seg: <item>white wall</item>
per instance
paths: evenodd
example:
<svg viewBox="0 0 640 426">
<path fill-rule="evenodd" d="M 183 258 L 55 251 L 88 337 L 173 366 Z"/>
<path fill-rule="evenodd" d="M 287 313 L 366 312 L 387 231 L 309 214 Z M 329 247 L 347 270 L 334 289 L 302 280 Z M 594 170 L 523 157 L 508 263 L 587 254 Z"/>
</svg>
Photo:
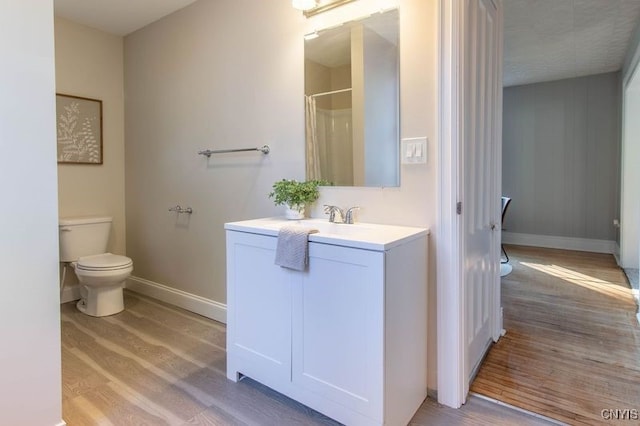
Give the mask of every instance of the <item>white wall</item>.
<svg viewBox="0 0 640 426">
<path fill-rule="evenodd" d="M 36 0 L 9 1 L 0 3 L 0 50 L 3 62 L 0 73 L 0 145 L 3 154 L 0 158 L 0 193 L 2 197 L 0 243 L 0 266 L 2 270 L 2 296 L 0 300 L 0 342 L 0 370 L 2 397 L 0 401 L 0 423 L 8 425 L 61 425 L 61 372 L 58 273 L 57 208 L 55 133 L 55 101 L 53 21 L 53 3 Z"/>
<path fill-rule="evenodd" d="M 282 209 L 274 206 L 267 196 L 273 182 L 282 178 L 304 179 L 304 53 L 303 36 L 313 24 L 320 26 L 333 15 L 329 13 L 307 20 L 286 1 L 270 2 L 243 0 L 200 1 L 125 38 L 127 252 L 134 260 L 137 269 L 133 273 L 147 284 L 160 284 L 179 294 L 186 293 L 223 304 L 226 300 L 224 222 L 282 214 Z M 402 166 L 400 188 L 325 188 L 311 215 L 323 218 L 322 203 L 361 207 L 359 221 L 431 227 L 432 235 L 430 239 L 429 386 L 435 389 L 435 241 L 437 165 L 432 161 L 426 165 Z M 437 56 L 438 0 L 401 0 L 400 7 L 401 137 L 429 137 L 429 159 L 437 159 Z M 257 153 L 212 156 L 210 160 L 196 154 L 198 150 L 257 146 L 270 143 L 273 152 L 265 157 Z M 193 216 L 177 216 L 166 209 L 175 204 L 194 208 Z M 335 12 L 358 14 L 359 3 L 375 4 L 374 0 L 346 5 Z"/>
<path fill-rule="evenodd" d="M 639 165 L 640 159 L 640 116 L 640 77 L 637 72 L 629 81 L 628 86 L 623 89 L 623 115 L 622 170 L 621 224 L 619 264 L 625 268 L 638 268 L 640 263 L 640 185 L 640 169 Z"/>
<path fill-rule="evenodd" d="M 622 138 L 621 196 L 620 249 L 618 260 L 621 267 L 628 268 L 638 268 L 640 264 L 640 191 L 637 186 L 640 179 L 640 170 L 637 166 L 640 162 L 640 126 L 637 121 L 640 113 L 640 69 L 637 65 L 640 61 L 640 23 L 636 29 L 625 58 L 622 71 L 622 96 L 623 114 L 622 125 L 623 129 Z"/>
<path fill-rule="evenodd" d="M 56 16 L 55 25 L 56 91 L 59 93 L 102 100 L 103 138 L 103 165 L 58 164 L 58 208 L 60 217 L 99 215 L 114 217 L 109 242 L 108 251 L 118 254 L 126 254 L 125 222 L 124 119 L 123 38 L 81 25 Z M 62 300 L 67 301 L 78 297 L 78 290 L 73 287 L 78 283 L 75 274 L 68 272 L 65 284 L 65 293 Z"/>
</svg>

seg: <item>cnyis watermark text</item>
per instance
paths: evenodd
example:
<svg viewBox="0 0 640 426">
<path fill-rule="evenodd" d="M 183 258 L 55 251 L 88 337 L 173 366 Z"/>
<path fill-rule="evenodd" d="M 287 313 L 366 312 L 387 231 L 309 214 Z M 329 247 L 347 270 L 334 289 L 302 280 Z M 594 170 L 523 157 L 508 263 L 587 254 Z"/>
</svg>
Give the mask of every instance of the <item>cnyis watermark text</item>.
<svg viewBox="0 0 640 426">
<path fill-rule="evenodd" d="M 601 416 L 603 420 L 624 420 L 635 421 L 640 420 L 640 411 L 637 409 L 632 409 L 626 408 L 622 409 L 618 408 L 606 408 L 601 410 Z"/>
</svg>

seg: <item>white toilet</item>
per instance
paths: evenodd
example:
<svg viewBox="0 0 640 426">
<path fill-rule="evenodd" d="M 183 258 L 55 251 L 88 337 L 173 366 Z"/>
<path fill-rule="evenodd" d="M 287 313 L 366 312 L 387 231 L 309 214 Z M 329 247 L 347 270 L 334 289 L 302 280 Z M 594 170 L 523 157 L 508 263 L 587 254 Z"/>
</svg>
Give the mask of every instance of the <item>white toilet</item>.
<svg viewBox="0 0 640 426">
<path fill-rule="evenodd" d="M 70 262 L 80 283 L 81 298 L 77 304 L 77 308 L 85 314 L 98 317 L 116 314 L 124 309 L 123 296 L 123 287 L 126 279 L 133 270 L 132 260 L 128 257 L 106 253 L 112 218 L 108 217 L 79 217 L 75 218 L 59 218 L 60 262 Z"/>
</svg>

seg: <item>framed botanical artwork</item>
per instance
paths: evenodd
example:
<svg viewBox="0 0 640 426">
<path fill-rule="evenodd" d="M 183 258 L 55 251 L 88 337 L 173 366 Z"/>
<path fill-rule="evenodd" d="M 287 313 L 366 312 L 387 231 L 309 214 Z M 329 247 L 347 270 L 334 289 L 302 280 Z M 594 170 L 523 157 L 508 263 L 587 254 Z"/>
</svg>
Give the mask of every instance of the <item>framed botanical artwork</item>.
<svg viewBox="0 0 640 426">
<path fill-rule="evenodd" d="M 58 163 L 83 164 L 102 164 L 102 101 L 94 99 L 61 94 L 56 94 L 57 137 L 57 155 Z"/>
</svg>

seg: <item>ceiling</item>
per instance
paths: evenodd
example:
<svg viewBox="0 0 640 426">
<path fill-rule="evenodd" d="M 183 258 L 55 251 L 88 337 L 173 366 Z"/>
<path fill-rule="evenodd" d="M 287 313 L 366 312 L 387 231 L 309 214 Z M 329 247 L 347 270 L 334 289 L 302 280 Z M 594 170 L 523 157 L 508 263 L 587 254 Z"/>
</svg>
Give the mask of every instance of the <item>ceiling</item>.
<svg viewBox="0 0 640 426">
<path fill-rule="evenodd" d="M 192 3 L 197 0 L 54 0 L 55 15 L 113 34 L 123 36 L 143 27 Z"/>
<path fill-rule="evenodd" d="M 640 15 L 640 0 L 504 0 L 505 9 L 504 72 L 504 86 L 518 85 L 614 71 L 620 69 Z M 55 13 L 70 20 L 114 34 L 124 36 L 192 3 L 197 0 L 54 0 Z"/>
<path fill-rule="evenodd" d="M 640 0 L 504 0 L 504 71 L 503 82 L 504 86 L 518 85 L 601 73 L 620 70 L 640 15 Z"/>
</svg>

